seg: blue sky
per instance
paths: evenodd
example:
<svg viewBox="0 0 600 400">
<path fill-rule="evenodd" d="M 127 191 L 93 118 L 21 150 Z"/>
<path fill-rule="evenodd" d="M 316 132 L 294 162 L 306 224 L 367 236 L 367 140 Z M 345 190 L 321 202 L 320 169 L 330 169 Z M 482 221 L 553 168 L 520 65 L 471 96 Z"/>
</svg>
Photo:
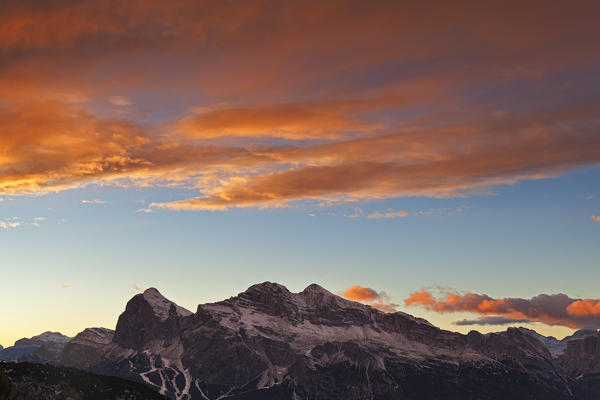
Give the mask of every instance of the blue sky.
<svg viewBox="0 0 600 400">
<path fill-rule="evenodd" d="M 4 266 L 2 300 L 7 306 L 2 315 L 4 330 L 3 344 L 53 328 L 72 335 L 89 326 L 113 327 L 127 300 L 136 293 L 133 282 L 142 288 L 156 287 L 181 305 L 195 311 L 196 304 L 221 300 L 245 290 L 249 285 L 267 280 L 279 282 L 296 292 L 315 281 L 335 293 L 357 283 L 386 292 L 393 302 L 399 304 L 415 289 L 439 285 L 466 291 L 479 290 L 493 296 L 529 297 L 540 292 L 565 292 L 574 297 L 595 297 L 598 274 L 597 261 L 600 226 L 589 218 L 600 210 L 600 169 L 590 168 L 553 178 L 497 187 L 495 195 L 451 199 L 407 198 L 330 207 L 299 206 L 282 209 L 184 212 L 160 211 L 151 213 L 135 212 L 144 206 L 139 200 L 174 196 L 170 191 L 92 187 L 39 197 L 6 198 L 0 205 L 2 218 L 18 217 L 22 226 L 1 230 Z M 452 325 L 461 315 L 438 315 L 419 308 L 398 308 L 426 318 L 450 330 L 470 329 Z M 390 209 L 408 211 L 408 217 L 370 220 L 369 214 Z M 560 335 L 569 331 L 536 325 L 536 329 Z M 101 200 L 102 204 L 83 204 L 83 200 Z M 38 227 L 26 224 L 41 216 Z"/>
</svg>

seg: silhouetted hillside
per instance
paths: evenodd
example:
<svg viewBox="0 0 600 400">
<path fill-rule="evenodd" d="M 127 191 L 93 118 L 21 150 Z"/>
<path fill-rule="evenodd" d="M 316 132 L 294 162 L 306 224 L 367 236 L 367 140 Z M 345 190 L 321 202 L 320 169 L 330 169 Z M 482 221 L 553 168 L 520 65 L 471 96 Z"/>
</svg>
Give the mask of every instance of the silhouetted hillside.
<svg viewBox="0 0 600 400">
<path fill-rule="evenodd" d="M 71 368 L 29 363 L 6 363 L 0 362 L 0 400 L 12 399 L 9 394 L 11 383 L 18 400 L 117 400 L 166 400 L 166 398 L 153 390 L 141 384 L 114 377 L 104 376 Z"/>
</svg>

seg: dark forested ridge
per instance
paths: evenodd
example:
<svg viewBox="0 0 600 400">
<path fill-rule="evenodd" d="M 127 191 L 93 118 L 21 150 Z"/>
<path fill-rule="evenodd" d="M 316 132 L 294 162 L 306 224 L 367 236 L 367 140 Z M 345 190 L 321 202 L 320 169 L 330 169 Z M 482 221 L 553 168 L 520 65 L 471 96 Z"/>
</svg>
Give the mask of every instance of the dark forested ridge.
<svg viewBox="0 0 600 400">
<path fill-rule="evenodd" d="M 153 390 L 141 384 L 116 377 L 100 375 L 72 368 L 23 362 L 19 363 L 10 363 L 0 362 L 0 400 L 14 399 L 19 400 L 131 400 L 164 400 L 168 399 Z"/>
</svg>

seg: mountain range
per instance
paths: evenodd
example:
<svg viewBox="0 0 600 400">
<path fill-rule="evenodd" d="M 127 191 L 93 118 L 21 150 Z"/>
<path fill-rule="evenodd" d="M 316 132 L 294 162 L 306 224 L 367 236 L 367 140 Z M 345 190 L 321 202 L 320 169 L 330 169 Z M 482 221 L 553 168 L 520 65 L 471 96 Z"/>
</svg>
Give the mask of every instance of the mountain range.
<svg viewBox="0 0 600 400">
<path fill-rule="evenodd" d="M 543 336 L 526 328 L 508 328 L 505 332 L 485 334 L 473 331 L 465 335 L 437 328 L 425 320 L 402 312 L 388 313 L 338 296 L 315 284 L 296 294 L 276 283 L 266 282 L 252 286 L 239 295 L 220 302 L 199 305 L 194 313 L 170 301 L 153 288 L 133 297 L 117 321 L 116 329 L 88 328 L 71 339 L 51 331 L 30 339 L 17 341 L 14 346 L 0 351 L 0 359 L 39 362 L 71 367 L 104 375 L 110 375 L 143 383 L 171 399 L 181 400 L 322 399 L 545 399 L 600 399 L 600 334 L 594 330 L 582 330 L 562 340 Z"/>
</svg>

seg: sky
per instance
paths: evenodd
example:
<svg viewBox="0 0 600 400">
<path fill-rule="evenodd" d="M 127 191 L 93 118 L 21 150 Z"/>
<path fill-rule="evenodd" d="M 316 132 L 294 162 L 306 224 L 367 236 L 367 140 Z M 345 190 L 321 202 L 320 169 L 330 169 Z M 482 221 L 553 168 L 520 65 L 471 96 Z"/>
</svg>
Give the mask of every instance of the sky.
<svg viewBox="0 0 600 400">
<path fill-rule="evenodd" d="M 72 335 L 92 325 L 113 328 L 128 299 L 146 288 L 155 287 L 172 300 L 194 312 L 198 304 L 226 299 L 263 280 L 278 282 L 296 292 L 315 282 L 332 292 L 389 312 L 401 311 L 425 318 L 441 328 L 460 332 L 505 330 L 508 326 L 526 326 L 560 338 L 580 328 L 600 328 L 599 258 L 600 238 L 600 52 L 597 2 L 435 2 L 427 4 L 391 1 L 156 1 L 60 0 L 53 2 L 8 0 L 0 16 L 0 289 L 0 346 L 50 330 Z"/>
</svg>

